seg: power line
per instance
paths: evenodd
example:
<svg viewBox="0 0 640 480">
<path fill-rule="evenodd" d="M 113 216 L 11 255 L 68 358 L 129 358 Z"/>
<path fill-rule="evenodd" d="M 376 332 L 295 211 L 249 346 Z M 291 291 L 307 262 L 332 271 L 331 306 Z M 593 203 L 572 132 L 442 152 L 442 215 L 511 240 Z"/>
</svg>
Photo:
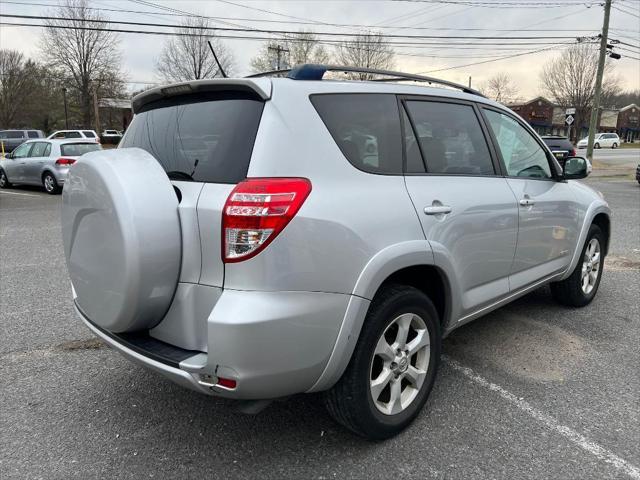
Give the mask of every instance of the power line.
<svg viewBox="0 0 640 480">
<path fill-rule="evenodd" d="M 387 38 L 426 40 L 436 39 L 441 40 L 493 40 L 497 39 L 504 40 L 566 40 L 575 39 L 575 36 L 512 36 L 508 37 L 504 36 L 460 36 L 438 35 L 409 35 L 387 34 L 362 34 L 331 32 L 320 32 L 316 31 L 306 32 L 299 32 L 287 30 L 254 29 L 250 28 L 210 27 L 203 26 L 187 27 L 183 25 L 175 24 L 141 22 L 102 20 L 97 20 L 96 23 L 169 28 L 182 29 L 188 28 L 193 30 L 212 31 L 263 33 L 296 35 L 311 34 L 319 36 L 347 37 L 360 36 L 364 37 Z M 50 17 L 31 15 L 5 14 L 0 14 L 0 17 L 16 18 L 32 20 L 38 20 L 73 21 L 82 22 L 86 20 L 81 18 Z"/>
<path fill-rule="evenodd" d="M 180 14 L 173 12 L 156 12 L 136 10 L 91 7 L 86 8 L 90 10 L 105 12 L 143 14 L 158 16 L 185 17 L 204 18 L 224 23 L 228 23 L 221 20 L 236 20 L 249 22 L 272 23 L 302 25 L 318 25 L 314 22 L 285 20 L 262 19 L 239 17 L 213 16 L 204 16 L 187 13 Z M 381 25 L 326 23 L 326 25 L 337 27 L 351 28 L 376 29 L 396 29 L 415 30 L 438 31 L 482 31 L 507 32 L 516 31 L 547 32 L 557 32 L 558 28 L 530 29 L 523 28 L 515 29 L 483 28 L 479 27 L 416 27 L 400 25 Z M 35 6 L 54 7 L 58 5 L 52 4 L 33 2 L 27 2 L 8 0 L 2 0 L 2 4 L 9 4 L 29 6 Z M 593 28 L 587 29 L 577 29 L 573 28 L 569 31 L 576 32 L 583 32 L 595 30 Z M 617 31 L 628 31 L 635 32 L 639 30 L 627 29 L 614 29 Z M 80 9 L 85 8 L 71 5 L 64 8 Z M 545 23 L 555 19 L 548 19 L 539 23 Z"/>
<path fill-rule="evenodd" d="M 499 8 L 521 8 L 528 9 L 544 7 L 547 8 L 561 8 L 578 5 L 585 5 L 590 7 L 599 4 L 599 1 L 581 1 L 573 2 L 569 0 L 560 1 L 554 0 L 549 2 L 537 1 L 498 1 L 494 2 L 470 0 L 390 0 L 397 2 L 422 3 L 438 3 L 454 5 L 463 5 L 476 7 Z"/>
</svg>

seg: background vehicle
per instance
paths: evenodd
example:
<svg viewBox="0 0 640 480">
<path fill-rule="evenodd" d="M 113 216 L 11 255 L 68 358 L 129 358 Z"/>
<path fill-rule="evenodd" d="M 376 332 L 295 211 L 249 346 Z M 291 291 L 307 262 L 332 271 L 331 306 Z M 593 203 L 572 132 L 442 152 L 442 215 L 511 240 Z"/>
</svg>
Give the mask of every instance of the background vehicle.
<svg viewBox="0 0 640 480">
<path fill-rule="evenodd" d="M 101 142 L 107 144 L 118 144 L 122 137 L 122 133 L 116 130 L 104 130 L 101 134 Z"/>
<path fill-rule="evenodd" d="M 640 184 L 640 165 L 639 163 L 636 169 L 636 179 Z"/>
<path fill-rule="evenodd" d="M 39 130 L 0 130 L 0 141 L 3 145 L 4 152 L 8 153 L 14 150 L 15 148 L 29 139 L 34 138 L 40 138 L 44 137 L 44 133 Z"/>
<path fill-rule="evenodd" d="M 63 240 L 78 316 L 97 335 L 129 358 L 195 391 L 246 401 L 272 399 L 297 393 L 323 391 L 329 412 L 339 422 L 364 437 L 382 440 L 399 432 L 416 417 L 430 393 L 438 367 L 442 337 L 456 328 L 544 284 L 551 282 L 553 294 L 563 304 L 582 307 L 595 298 L 609 239 L 609 208 L 599 194 L 575 180 L 588 175 L 585 158 L 568 158 L 562 170 L 538 135 L 510 110 L 465 87 L 439 80 L 399 73 L 317 65 L 297 67 L 285 78 L 215 79 L 152 89 L 133 98 L 134 118 L 118 148 L 87 154 L 71 169 L 64 193 L 62 217 Z M 326 70 L 365 72 L 442 84 L 457 90 L 382 82 L 321 81 Z"/>
<path fill-rule="evenodd" d="M 53 133 L 46 138 L 51 139 L 87 139 L 92 140 L 99 143 L 101 141 L 95 131 L 91 130 L 61 130 Z"/>
<path fill-rule="evenodd" d="M 42 185 L 49 194 L 59 194 L 66 179 L 69 168 L 83 154 L 101 149 L 101 145 L 85 140 L 44 140 L 30 140 L 19 146 L 4 159 L 0 161 L 0 188 L 8 188 L 13 184 Z"/>
<path fill-rule="evenodd" d="M 614 149 L 619 147 L 620 143 L 620 139 L 616 133 L 597 133 L 594 138 L 594 148 L 612 148 Z M 588 142 L 588 137 L 580 140 L 577 145 L 577 148 L 581 149 L 583 148 L 587 148 Z"/>
<path fill-rule="evenodd" d="M 568 157 L 572 157 L 576 155 L 576 151 L 572 143 L 567 137 L 559 136 L 542 136 L 541 138 L 551 151 L 558 162 L 563 166 L 565 161 Z"/>
</svg>

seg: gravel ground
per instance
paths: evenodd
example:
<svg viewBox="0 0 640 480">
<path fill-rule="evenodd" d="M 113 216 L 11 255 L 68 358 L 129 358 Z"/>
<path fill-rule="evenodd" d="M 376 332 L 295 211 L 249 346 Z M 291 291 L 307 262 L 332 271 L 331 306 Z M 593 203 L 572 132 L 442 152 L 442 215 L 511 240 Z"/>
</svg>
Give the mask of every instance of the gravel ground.
<svg viewBox="0 0 640 480">
<path fill-rule="evenodd" d="M 577 479 L 640 478 L 640 348 L 640 188 L 635 181 L 593 178 L 589 182 L 604 193 L 615 213 L 611 252 L 596 301 L 582 310 L 570 310 L 554 304 L 546 287 L 454 332 L 444 343 L 445 358 L 433 392 L 421 416 L 406 432 L 385 443 L 370 443 L 354 437 L 332 422 L 314 396 L 300 396 L 273 404 L 256 417 L 237 413 L 231 403 L 184 390 L 129 362 L 93 338 L 73 315 L 60 237 L 59 212 L 61 200 L 30 188 L 0 192 L 0 468 L 2 479 L 25 478 L 67 479 L 116 478 L 308 478 Z"/>
</svg>

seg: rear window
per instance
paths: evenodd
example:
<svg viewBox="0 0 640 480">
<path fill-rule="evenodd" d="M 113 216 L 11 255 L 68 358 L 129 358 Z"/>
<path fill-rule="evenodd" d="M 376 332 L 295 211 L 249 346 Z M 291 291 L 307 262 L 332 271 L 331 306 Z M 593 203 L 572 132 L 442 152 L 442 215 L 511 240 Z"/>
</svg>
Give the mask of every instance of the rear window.
<svg viewBox="0 0 640 480">
<path fill-rule="evenodd" d="M 91 131 L 83 131 L 84 136 L 88 138 L 94 138 L 97 136 Z"/>
<path fill-rule="evenodd" d="M 40 138 L 39 132 L 35 131 L 28 131 L 28 137 L 31 138 Z"/>
<path fill-rule="evenodd" d="M 80 156 L 87 153 L 101 149 L 100 145 L 95 143 L 75 143 L 71 144 L 63 144 L 60 147 L 62 156 Z"/>
<path fill-rule="evenodd" d="M 21 131 L 3 131 L 5 132 L 0 132 L 0 138 L 8 139 L 11 138 L 23 138 L 23 132 Z"/>
<path fill-rule="evenodd" d="M 118 148 L 136 147 L 144 149 L 156 158 L 171 178 L 177 180 L 191 180 L 205 182 L 235 184 L 246 178 L 252 151 L 264 104 L 258 99 L 240 94 L 205 93 L 171 98 L 152 103 L 135 116 Z"/>
<path fill-rule="evenodd" d="M 320 94 L 311 96 L 312 103 L 342 152 L 352 165 L 361 170 L 373 173 L 388 174 L 402 174 L 402 149 L 399 112 L 396 96 L 387 94 Z"/>
</svg>

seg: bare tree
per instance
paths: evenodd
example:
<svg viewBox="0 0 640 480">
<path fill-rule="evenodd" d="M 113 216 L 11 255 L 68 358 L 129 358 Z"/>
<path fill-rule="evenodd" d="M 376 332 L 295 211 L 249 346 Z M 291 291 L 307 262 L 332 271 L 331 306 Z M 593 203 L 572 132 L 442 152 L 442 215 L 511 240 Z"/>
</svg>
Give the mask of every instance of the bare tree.
<svg viewBox="0 0 640 480">
<path fill-rule="evenodd" d="M 33 62 L 26 60 L 23 54 L 17 51 L 12 50 L 0 49 L 0 125 L 5 128 L 16 126 L 16 122 L 18 114 L 23 104 L 32 92 L 29 87 L 33 80 L 34 66 Z"/>
<path fill-rule="evenodd" d="M 209 25 L 209 19 L 205 17 L 187 17 L 177 31 L 183 35 L 171 38 L 165 44 L 161 54 L 156 63 L 157 74 L 166 82 L 175 82 L 208 78 L 214 78 L 221 75 L 220 70 L 210 49 L 207 41 L 211 41 L 217 57 L 228 76 L 233 67 L 233 57 L 231 51 L 227 49 L 221 40 L 215 37 Z"/>
<path fill-rule="evenodd" d="M 510 76 L 504 72 L 496 74 L 487 80 L 487 82 L 482 85 L 480 89 L 484 94 L 496 101 L 502 103 L 507 103 L 512 101 L 517 96 L 518 92 L 517 86 L 514 83 Z"/>
<path fill-rule="evenodd" d="M 256 73 L 272 70 L 276 68 L 277 60 L 277 50 L 279 46 L 283 53 L 281 59 L 281 67 L 288 66 L 292 66 L 309 63 L 324 64 L 330 63 L 330 56 L 324 47 L 313 33 L 302 31 L 293 38 L 286 39 L 281 41 L 271 41 L 264 43 L 260 51 L 251 61 L 251 68 Z"/>
<path fill-rule="evenodd" d="M 377 69 L 382 69 L 391 70 L 394 66 L 394 51 L 388 44 L 380 34 L 372 33 L 358 34 L 353 40 L 345 42 L 336 47 L 335 55 L 337 63 L 341 65 Z M 371 74 L 361 73 L 348 75 L 361 80 L 369 80 L 376 76 Z"/>
<path fill-rule="evenodd" d="M 576 131 L 575 136 L 579 134 L 581 128 L 588 120 L 595 91 L 595 82 L 598 60 L 598 48 L 595 44 L 584 43 L 570 47 L 557 58 L 550 61 L 544 66 L 541 75 L 541 82 L 551 98 L 562 107 L 571 107 L 576 109 L 575 124 Z M 613 66 L 608 61 L 605 65 L 605 74 L 602 86 L 604 99 L 611 98 L 620 91 L 618 80 L 612 73 Z"/>
<path fill-rule="evenodd" d="M 85 127 L 91 126 L 92 112 L 92 95 L 94 91 L 111 95 L 116 90 L 122 90 L 121 57 L 118 38 L 115 33 L 104 30 L 109 28 L 100 14 L 88 6 L 88 0 L 65 0 L 63 4 L 52 11 L 50 17 L 44 21 L 45 27 L 40 46 L 43 58 L 50 60 L 50 64 L 63 68 L 78 93 L 82 122 Z"/>
</svg>

